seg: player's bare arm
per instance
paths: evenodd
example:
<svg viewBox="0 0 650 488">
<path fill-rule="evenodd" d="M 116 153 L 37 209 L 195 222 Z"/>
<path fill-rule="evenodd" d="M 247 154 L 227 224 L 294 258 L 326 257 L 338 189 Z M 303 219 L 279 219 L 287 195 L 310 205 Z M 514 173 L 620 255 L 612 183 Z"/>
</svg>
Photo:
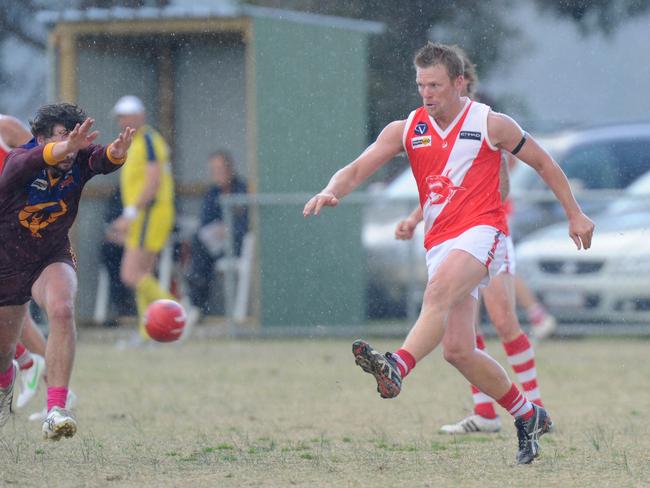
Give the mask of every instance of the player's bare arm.
<svg viewBox="0 0 650 488">
<path fill-rule="evenodd" d="M 498 147 L 516 155 L 520 160 L 534 168 L 540 175 L 551 189 L 563 206 L 569 222 L 569 234 L 578 249 L 590 247 L 595 224 L 583 213 L 572 192 L 567 178 L 563 171 L 553 159 L 529 134 L 525 134 L 516 122 L 506 115 L 494 112 L 488 116 L 488 131 L 491 142 Z"/>
<path fill-rule="evenodd" d="M 162 165 L 156 161 L 152 161 L 147 164 L 146 171 L 146 182 L 136 204 L 136 209 L 142 209 L 147 207 L 154 200 L 159 188 L 162 177 Z"/>
<path fill-rule="evenodd" d="M 302 211 L 305 217 L 311 214 L 318 215 L 324 206 L 334 207 L 338 205 L 339 199 L 349 194 L 380 168 L 403 150 L 402 139 L 405 124 L 404 120 L 391 122 L 383 129 L 376 141 L 372 144 L 357 158 L 334 174 L 325 188 L 309 200 Z"/>
<path fill-rule="evenodd" d="M 395 232 L 395 238 L 399 240 L 409 240 L 413 238 L 414 232 L 417 226 L 423 219 L 423 213 L 422 209 L 419 204 L 411 213 L 407 218 L 399 222 L 396 227 Z"/>
</svg>

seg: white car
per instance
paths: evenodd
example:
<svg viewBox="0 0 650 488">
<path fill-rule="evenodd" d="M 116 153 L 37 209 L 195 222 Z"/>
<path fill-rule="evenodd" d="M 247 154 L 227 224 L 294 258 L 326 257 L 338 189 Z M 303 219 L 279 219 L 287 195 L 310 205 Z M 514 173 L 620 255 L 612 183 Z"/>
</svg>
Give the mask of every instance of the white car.
<svg viewBox="0 0 650 488">
<path fill-rule="evenodd" d="M 568 227 L 566 223 L 554 225 L 528 236 L 516 246 L 518 273 L 525 278 L 529 286 L 551 312 L 563 321 L 577 321 L 627 323 L 647 323 L 650 318 L 650 217 L 650 174 L 646 174 L 628 189 L 623 197 L 609 205 L 608 211 L 594 217 L 596 228 L 591 249 L 579 252 L 568 235 Z"/>
</svg>

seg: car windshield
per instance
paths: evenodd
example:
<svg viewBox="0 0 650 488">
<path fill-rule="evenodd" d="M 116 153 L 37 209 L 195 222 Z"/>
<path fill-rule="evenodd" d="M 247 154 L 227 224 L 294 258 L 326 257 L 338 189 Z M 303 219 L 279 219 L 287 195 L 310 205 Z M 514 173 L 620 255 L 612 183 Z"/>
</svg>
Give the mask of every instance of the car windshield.
<svg viewBox="0 0 650 488">
<path fill-rule="evenodd" d="M 632 183 L 626 190 L 626 195 L 632 195 L 637 196 L 650 194 L 650 172 L 647 172 Z"/>
<path fill-rule="evenodd" d="M 511 191 L 513 195 L 518 195 L 526 192 L 530 190 L 541 190 L 545 188 L 544 182 L 533 168 L 519 160 L 510 175 L 510 181 Z M 535 137 L 536 141 L 557 161 L 563 153 L 561 149 L 563 145 L 560 141 L 553 138 Z"/>
<path fill-rule="evenodd" d="M 610 137 L 572 145 L 570 138 L 562 136 L 555 138 L 540 138 L 539 141 L 561 166 L 568 178 L 574 191 L 584 189 L 594 190 L 605 189 L 624 189 L 650 168 L 650 137 L 631 134 L 626 137 Z M 531 167 L 521 163 L 511 176 L 511 185 L 513 194 L 518 195 L 534 190 L 547 190 L 543 181 Z"/>
</svg>

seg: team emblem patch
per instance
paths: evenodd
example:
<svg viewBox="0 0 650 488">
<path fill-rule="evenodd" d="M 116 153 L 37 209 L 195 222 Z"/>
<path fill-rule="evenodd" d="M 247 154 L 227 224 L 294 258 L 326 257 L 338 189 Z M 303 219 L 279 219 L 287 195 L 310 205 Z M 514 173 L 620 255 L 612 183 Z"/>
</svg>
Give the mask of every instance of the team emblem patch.
<svg viewBox="0 0 650 488">
<path fill-rule="evenodd" d="M 46 190 L 48 187 L 47 181 L 43 179 L 36 179 L 32 182 L 31 187 L 35 188 L 38 190 Z"/>
<path fill-rule="evenodd" d="M 421 136 L 419 137 L 415 137 L 411 139 L 411 143 L 414 150 L 418 148 L 431 146 L 432 142 L 432 138 L 429 136 Z"/>
<path fill-rule="evenodd" d="M 459 135 L 459 139 L 467 139 L 480 141 L 481 139 L 481 134 L 480 132 L 468 131 L 461 131 Z"/>
<path fill-rule="evenodd" d="M 428 125 L 424 122 L 420 122 L 415 126 L 414 131 L 414 133 L 420 135 L 425 135 L 428 129 Z"/>
<path fill-rule="evenodd" d="M 425 181 L 429 191 L 428 198 L 429 202 L 433 205 L 441 204 L 446 202 L 450 202 L 456 193 L 456 192 L 465 190 L 465 187 L 454 185 L 452 180 L 449 177 L 450 170 L 449 169 L 445 175 L 431 175 L 427 176 Z"/>
</svg>

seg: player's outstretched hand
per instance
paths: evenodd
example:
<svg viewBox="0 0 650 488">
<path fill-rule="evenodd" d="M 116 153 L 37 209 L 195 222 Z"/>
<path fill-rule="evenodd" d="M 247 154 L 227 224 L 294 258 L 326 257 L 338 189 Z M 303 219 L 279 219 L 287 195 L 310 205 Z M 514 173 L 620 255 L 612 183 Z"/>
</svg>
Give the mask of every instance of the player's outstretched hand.
<svg viewBox="0 0 650 488">
<path fill-rule="evenodd" d="M 131 144 L 136 130 L 130 127 L 126 127 L 111 144 L 110 150 L 111 152 L 111 156 L 117 159 L 121 159 L 125 157 L 129 148 Z"/>
<path fill-rule="evenodd" d="M 67 147 L 68 153 L 87 148 L 96 139 L 99 134 L 99 131 L 91 131 L 92 126 L 95 122 L 94 119 L 87 118 L 80 124 L 76 124 L 75 128 L 69 133 L 67 140 Z"/>
<path fill-rule="evenodd" d="M 414 222 L 413 219 L 408 218 L 399 222 L 396 227 L 395 232 L 395 238 L 398 240 L 409 240 L 413 238 L 414 232 L 417 226 L 417 222 Z"/>
<path fill-rule="evenodd" d="M 573 218 L 569 219 L 569 235 L 576 245 L 576 246 L 579 251 L 583 247 L 585 250 L 590 248 L 595 225 L 585 214 L 581 213 L 579 215 Z"/>
<path fill-rule="evenodd" d="M 327 191 L 322 191 L 310 199 L 306 204 L 303 210 L 303 216 L 306 217 L 311 214 L 318 215 L 324 206 L 336 207 L 339 203 L 339 199 L 331 192 Z"/>
</svg>

